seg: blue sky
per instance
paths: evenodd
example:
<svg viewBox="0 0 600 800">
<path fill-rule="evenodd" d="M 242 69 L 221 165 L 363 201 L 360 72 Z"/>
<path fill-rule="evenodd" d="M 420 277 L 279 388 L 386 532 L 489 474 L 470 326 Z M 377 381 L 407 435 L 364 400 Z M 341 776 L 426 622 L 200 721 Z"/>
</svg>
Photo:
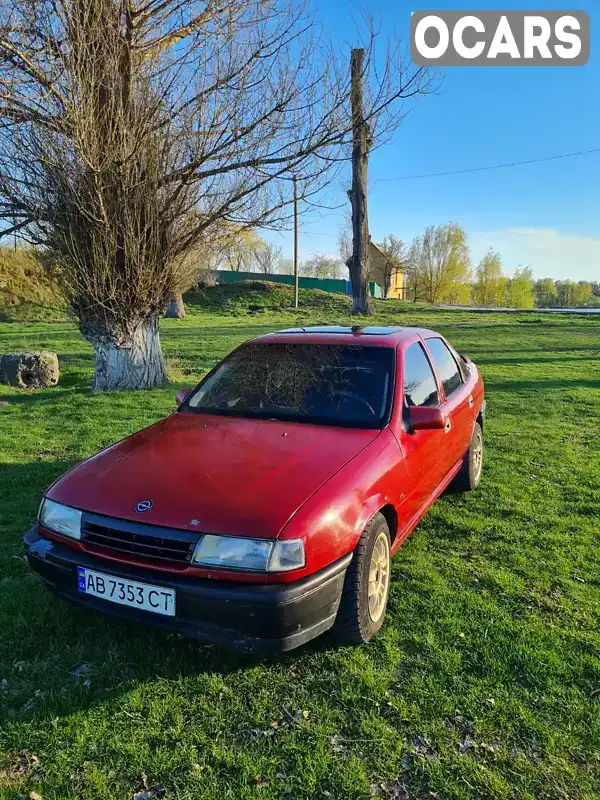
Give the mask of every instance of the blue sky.
<svg viewBox="0 0 600 800">
<path fill-rule="evenodd" d="M 437 95 L 425 97 L 414 104 L 390 144 L 374 152 L 371 158 L 369 208 L 371 235 L 376 242 L 392 232 L 408 242 L 427 225 L 455 221 L 468 232 L 474 264 L 491 245 L 500 252 L 508 273 L 520 265 L 530 265 L 538 277 L 600 280 L 600 153 L 517 167 L 444 177 L 394 181 L 388 178 L 474 167 L 531 159 L 600 147 L 600 73 L 595 32 L 600 21 L 600 4 L 584 8 L 592 18 L 591 58 L 585 67 L 446 67 L 442 87 Z M 301 225 L 300 246 L 301 259 L 316 251 L 336 255 L 338 233 L 344 214 L 343 210 L 307 214 Z M 319 12 L 337 36 L 352 42 L 352 17 L 356 18 L 367 5 L 363 0 L 319 0 Z M 408 45 L 409 12 L 429 6 L 410 6 L 390 0 L 369 0 L 368 10 L 381 24 L 383 34 L 395 28 Z M 565 9 L 564 3 L 518 3 L 502 1 L 500 8 Z M 268 234 L 264 237 L 281 245 L 287 258 L 292 256 L 292 234 Z M 343 181 L 329 193 L 335 202 L 344 203 L 346 185 Z M 457 4 L 436 2 L 432 8 L 456 8 Z"/>
</svg>

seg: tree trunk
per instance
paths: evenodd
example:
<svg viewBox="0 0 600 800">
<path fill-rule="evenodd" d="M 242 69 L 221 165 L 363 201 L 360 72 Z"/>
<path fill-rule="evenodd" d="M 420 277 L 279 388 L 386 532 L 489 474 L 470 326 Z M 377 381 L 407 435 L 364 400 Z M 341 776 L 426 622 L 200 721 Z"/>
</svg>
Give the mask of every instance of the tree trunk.
<svg viewBox="0 0 600 800">
<path fill-rule="evenodd" d="M 389 299 L 389 295 L 391 287 L 391 275 L 387 269 L 384 273 L 384 278 L 383 295 L 384 299 Z"/>
<path fill-rule="evenodd" d="M 96 352 L 95 375 L 93 386 L 94 391 L 148 389 L 162 386 L 166 381 L 166 369 L 159 336 L 158 317 L 155 316 L 139 324 L 131 336 L 124 337 L 117 343 L 114 336 L 108 337 L 88 337 Z"/>
<path fill-rule="evenodd" d="M 352 82 L 351 99 L 353 122 L 352 188 L 349 192 L 352 208 L 353 250 L 349 265 L 353 299 L 352 314 L 374 315 L 374 311 L 369 296 L 368 276 L 369 260 L 368 249 L 369 239 L 367 205 L 367 172 L 368 156 L 367 127 L 364 121 L 363 98 L 363 77 L 364 49 L 354 49 L 351 56 L 351 78 Z"/>
<path fill-rule="evenodd" d="M 183 299 L 181 294 L 172 295 L 172 296 L 167 305 L 165 316 L 165 318 L 178 319 L 184 319 L 186 315 Z"/>
</svg>

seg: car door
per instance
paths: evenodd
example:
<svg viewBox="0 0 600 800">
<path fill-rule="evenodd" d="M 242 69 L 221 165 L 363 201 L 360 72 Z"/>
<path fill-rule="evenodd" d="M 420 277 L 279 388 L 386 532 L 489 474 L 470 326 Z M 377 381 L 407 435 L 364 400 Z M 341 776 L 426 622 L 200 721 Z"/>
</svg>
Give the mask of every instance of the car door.
<svg viewBox="0 0 600 800">
<path fill-rule="evenodd" d="M 442 384 L 443 400 L 441 407 L 450 424 L 450 430 L 447 437 L 447 445 L 444 463 L 444 472 L 448 473 L 464 455 L 468 447 L 472 432 L 475 415 L 474 402 L 468 375 L 446 342 L 439 336 L 425 337 L 426 347 Z"/>
<path fill-rule="evenodd" d="M 410 406 L 423 406 L 436 407 L 440 405 L 442 397 L 438 381 L 423 344 L 417 341 L 407 346 L 399 356 L 401 362 L 399 371 L 402 376 L 403 386 L 403 402 L 404 422 L 400 436 L 400 442 L 406 466 L 405 519 L 411 519 L 419 512 L 435 490 L 443 476 L 443 454 L 446 448 L 446 433 L 444 429 L 412 431 L 409 420 Z"/>
</svg>

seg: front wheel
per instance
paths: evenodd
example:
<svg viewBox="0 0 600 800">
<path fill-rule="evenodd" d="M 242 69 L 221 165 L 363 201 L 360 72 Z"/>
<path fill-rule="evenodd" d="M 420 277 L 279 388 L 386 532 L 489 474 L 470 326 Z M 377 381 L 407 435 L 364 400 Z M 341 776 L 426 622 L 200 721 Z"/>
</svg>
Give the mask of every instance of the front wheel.
<svg viewBox="0 0 600 800">
<path fill-rule="evenodd" d="M 345 644 L 360 644 L 368 642 L 380 629 L 384 620 L 388 599 L 391 567 L 389 527 L 385 518 L 381 513 L 377 513 L 367 525 L 354 551 L 353 559 L 347 571 L 338 613 L 332 631 L 338 641 Z"/>
<path fill-rule="evenodd" d="M 480 483 L 483 465 L 484 448 L 483 441 L 483 433 L 480 424 L 476 422 L 473 431 L 469 447 L 463 459 L 462 465 L 452 484 L 453 489 L 460 492 L 469 491 L 476 489 Z"/>
</svg>

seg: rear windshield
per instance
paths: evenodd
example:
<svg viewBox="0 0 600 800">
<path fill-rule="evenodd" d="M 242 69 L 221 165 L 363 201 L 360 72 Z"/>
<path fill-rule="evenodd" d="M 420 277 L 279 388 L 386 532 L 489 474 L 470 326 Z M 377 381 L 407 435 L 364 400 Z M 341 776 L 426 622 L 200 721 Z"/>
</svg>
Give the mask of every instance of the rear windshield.
<svg viewBox="0 0 600 800">
<path fill-rule="evenodd" d="M 386 424 L 389 417 L 393 387 L 394 348 L 342 345 L 280 343 L 266 344 L 247 344 L 226 358 L 201 384 L 183 407 L 200 412 L 213 413 L 239 417 L 268 418 L 322 424 L 375 428 Z"/>
</svg>

